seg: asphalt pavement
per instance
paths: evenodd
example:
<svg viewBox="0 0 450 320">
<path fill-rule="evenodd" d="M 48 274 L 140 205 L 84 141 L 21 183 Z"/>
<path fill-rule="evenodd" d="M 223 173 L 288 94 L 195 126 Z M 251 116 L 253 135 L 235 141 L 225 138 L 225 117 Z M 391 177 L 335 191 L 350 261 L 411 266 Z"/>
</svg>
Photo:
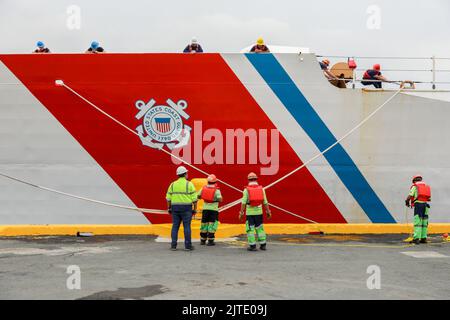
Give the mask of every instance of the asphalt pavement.
<svg viewBox="0 0 450 320">
<path fill-rule="evenodd" d="M 450 299 L 450 242 L 443 242 L 440 236 L 434 236 L 429 244 L 409 245 L 401 241 L 408 235 L 319 235 L 293 236 L 269 236 L 268 251 L 246 252 L 245 237 L 220 240 L 215 247 L 207 247 L 194 243 L 196 250 L 186 253 L 181 242 L 178 251 L 170 252 L 168 240 L 149 236 L 40 237 L 14 238 L 0 238 L 0 299 L 225 299 Z"/>
</svg>

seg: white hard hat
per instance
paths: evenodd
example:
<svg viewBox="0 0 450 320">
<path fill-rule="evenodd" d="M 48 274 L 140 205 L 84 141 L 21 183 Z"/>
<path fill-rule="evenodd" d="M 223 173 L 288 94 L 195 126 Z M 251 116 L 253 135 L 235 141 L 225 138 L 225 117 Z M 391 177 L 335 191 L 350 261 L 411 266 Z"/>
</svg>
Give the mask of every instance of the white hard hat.
<svg viewBox="0 0 450 320">
<path fill-rule="evenodd" d="M 178 175 L 182 175 L 188 172 L 188 170 L 183 166 L 179 166 L 176 171 L 177 176 Z"/>
<path fill-rule="evenodd" d="M 196 37 L 192 37 L 191 42 L 191 44 L 197 44 L 198 42 L 197 38 Z"/>
</svg>

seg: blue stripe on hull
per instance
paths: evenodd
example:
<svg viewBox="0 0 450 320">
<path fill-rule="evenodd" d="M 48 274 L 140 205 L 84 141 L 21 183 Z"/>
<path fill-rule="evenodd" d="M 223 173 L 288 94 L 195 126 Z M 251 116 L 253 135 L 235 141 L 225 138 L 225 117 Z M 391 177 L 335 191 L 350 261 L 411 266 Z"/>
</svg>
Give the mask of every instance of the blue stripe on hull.
<svg viewBox="0 0 450 320">
<path fill-rule="evenodd" d="M 247 58 L 266 82 L 274 93 L 316 145 L 321 152 L 337 141 L 335 137 L 298 88 L 275 57 L 271 54 L 246 54 Z M 348 154 L 340 144 L 339 144 L 324 154 L 324 156 L 349 191 L 373 223 L 394 223 L 396 222 L 357 167 Z"/>
</svg>

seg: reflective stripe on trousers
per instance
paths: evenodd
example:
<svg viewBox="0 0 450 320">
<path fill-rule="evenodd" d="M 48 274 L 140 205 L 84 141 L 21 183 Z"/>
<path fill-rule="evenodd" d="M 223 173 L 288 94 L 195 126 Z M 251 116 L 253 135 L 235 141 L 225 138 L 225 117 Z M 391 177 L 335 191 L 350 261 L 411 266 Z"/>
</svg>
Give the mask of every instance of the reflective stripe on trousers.
<svg viewBox="0 0 450 320">
<path fill-rule="evenodd" d="M 428 216 L 422 218 L 418 215 L 414 215 L 414 234 L 413 238 L 416 239 L 425 239 L 427 238 L 428 228 Z"/>
<path fill-rule="evenodd" d="M 246 230 L 248 243 L 250 246 L 255 245 L 256 245 L 256 230 L 255 226 L 249 226 L 248 221 L 246 223 Z"/>
<path fill-rule="evenodd" d="M 248 244 L 251 245 L 256 245 L 257 241 L 260 244 L 265 244 L 266 242 L 266 234 L 264 229 L 263 224 L 262 224 L 257 227 L 253 226 L 254 225 L 250 226 L 247 221 L 246 224 L 246 229 Z"/>
<path fill-rule="evenodd" d="M 266 234 L 262 223 L 260 226 L 256 227 L 256 235 L 257 233 L 258 242 L 261 244 L 265 244 L 266 242 Z"/>
</svg>

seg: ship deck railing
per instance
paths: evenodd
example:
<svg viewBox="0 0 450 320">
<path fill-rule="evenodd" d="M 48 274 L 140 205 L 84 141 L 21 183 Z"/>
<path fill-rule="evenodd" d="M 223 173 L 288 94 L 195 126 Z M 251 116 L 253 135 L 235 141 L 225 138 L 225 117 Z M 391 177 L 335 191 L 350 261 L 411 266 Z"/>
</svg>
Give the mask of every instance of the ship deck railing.
<svg viewBox="0 0 450 320">
<path fill-rule="evenodd" d="M 364 73 L 366 70 L 371 69 L 373 64 L 382 62 L 389 66 L 381 68 L 384 76 L 387 73 L 396 74 L 396 78 L 406 78 L 402 80 L 387 81 L 391 83 L 399 85 L 405 81 L 410 81 L 416 84 L 420 84 L 424 86 L 429 86 L 433 90 L 442 89 L 443 86 L 450 88 L 450 57 L 445 57 L 431 56 L 427 57 L 395 56 L 352 56 L 330 55 L 317 55 L 318 58 L 336 59 L 340 59 L 340 62 L 354 59 L 359 67 L 353 70 L 353 78 L 349 79 L 339 79 L 351 83 L 351 88 L 356 88 L 356 84 L 363 81 L 368 82 L 384 82 L 380 80 L 366 80 L 362 78 L 362 74 L 358 77 L 358 73 Z M 408 73 L 414 74 L 408 77 Z M 390 78 L 388 74 L 386 78 Z"/>
</svg>

